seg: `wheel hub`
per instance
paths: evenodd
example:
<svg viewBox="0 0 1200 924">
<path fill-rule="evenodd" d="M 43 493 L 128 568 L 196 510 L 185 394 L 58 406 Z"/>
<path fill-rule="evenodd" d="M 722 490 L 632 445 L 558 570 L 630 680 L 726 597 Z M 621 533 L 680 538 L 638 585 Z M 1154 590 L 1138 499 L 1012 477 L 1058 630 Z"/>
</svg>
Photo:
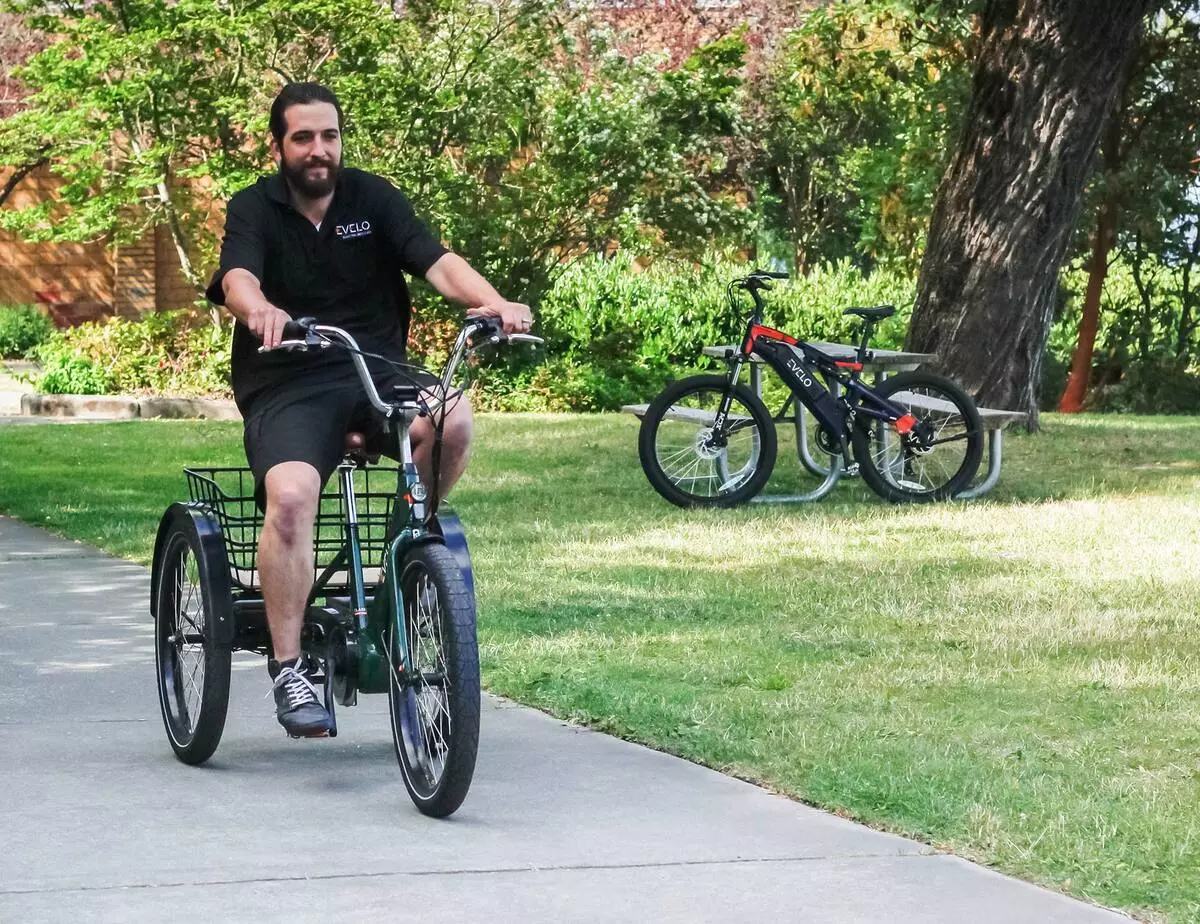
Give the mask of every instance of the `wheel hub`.
<svg viewBox="0 0 1200 924">
<path fill-rule="evenodd" d="M 703 428 L 697 432 L 693 445 L 694 450 L 697 456 L 705 460 L 714 460 L 720 458 L 725 450 L 724 445 L 718 445 L 717 436 L 713 428 Z"/>
<path fill-rule="evenodd" d="M 910 432 L 904 435 L 904 448 L 913 455 L 925 455 L 933 450 L 932 444 L 935 434 L 933 427 L 926 419 L 917 423 Z"/>
</svg>

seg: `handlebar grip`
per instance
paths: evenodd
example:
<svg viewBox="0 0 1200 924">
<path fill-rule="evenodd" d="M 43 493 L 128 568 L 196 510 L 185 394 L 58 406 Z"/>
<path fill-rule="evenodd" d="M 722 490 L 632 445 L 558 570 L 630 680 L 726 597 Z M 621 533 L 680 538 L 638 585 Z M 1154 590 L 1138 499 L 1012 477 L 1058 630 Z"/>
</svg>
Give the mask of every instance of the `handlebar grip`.
<svg viewBox="0 0 1200 924">
<path fill-rule="evenodd" d="M 790 278 L 788 272 L 775 272 L 763 271 L 763 274 L 771 278 L 776 279 L 786 279 Z"/>
<path fill-rule="evenodd" d="M 284 326 L 281 339 L 286 340 L 304 340 L 308 337 L 309 330 L 316 322 L 315 318 L 309 317 L 304 317 L 287 322 Z"/>
<path fill-rule="evenodd" d="M 502 332 L 502 326 L 499 318 L 487 315 L 476 315 L 469 318 L 469 321 L 477 326 L 476 336 L 490 336 Z"/>
</svg>

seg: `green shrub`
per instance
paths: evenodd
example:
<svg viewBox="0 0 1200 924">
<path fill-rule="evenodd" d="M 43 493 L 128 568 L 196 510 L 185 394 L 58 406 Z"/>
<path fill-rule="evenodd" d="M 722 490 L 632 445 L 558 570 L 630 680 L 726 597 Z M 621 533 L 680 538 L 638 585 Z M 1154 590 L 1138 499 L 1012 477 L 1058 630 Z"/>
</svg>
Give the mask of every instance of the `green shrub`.
<svg viewBox="0 0 1200 924">
<path fill-rule="evenodd" d="M 54 329 L 51 319 L 38 307 L 31 305 L 17 305 L 13 306 L 0 306 L 0 358 L 19 358 L 24 356 L 32 349 L 45 342 L 51 335 Z"/>
<path fill-rule="evenodd" d="M 131 394 L 164 394 L 184 396 L 227 396 L 229 392 L 229 365 L 232 327 L 228 324 L 213 325 L 207 315 L 178 311 L 152 314 L 136 319 L 114 318 L 56 332 L 33 353 L 44 369 L 35 386 L 44 393 Z"/>
<path fill-rule="evenodd" d="M 559 357 L 549 357 L 545 361 L 513 373 L 495 365 L 476 372 L 472 396 L 473 405 L 479 410 L 500 411 L 584 412 L 616 409 L 629 403 L 644 403 L 661 389 L 671 377 L 671 370 L 666 367 L 632 362 L 587 362 Z"/>
<path fill-rule="evenodd" d="M 1165 359 L 1158 362 L 1146 362 L 1126 369 L 1119 383 L 1093 388 L 1088 395 L 1088 410 L 1156 414 L 1192 414 L 1200 412 L 1200 368 L 1182 368 L 1177 360 Z"/>
<path fill-rule="evenodd" d="M 704 346 L 735 342 L 741 338 L 750 298 L 742 292 L 736 309 L 729 307 L 726 291 L 728 282 L 747 273 L 753 266 L 743 261 L 715 258 L 701 265 L 659 261 L 645 268 L 634 256 L 622 254 L 610 259 L 585 257 L 566 270 L 536 309 L 538 332 L 547 338 L 548 363 L 538 371 L 490 369 L 480 378 L 478 404 L 505 409 L 615 410 L 625 403 L 643 403 L 655 395 L 669 378 L 712 364 L 700 353 Z M 871 343 L 880 349 L 901 347 L 916 289 L 912 277 L 897 271 L 882 271 L 866 277 L 847 261 L 818 269 L 809 276 L 781 282 L 767 296 L 766 322 L 809 340 L 847 342 L 855 338 L 860 322 L 841 313 L 846 307 L 892 303 L 901 310 L 878 329 Z"/>
<path fill-rule="evenodd" d="M 45 394 L 110 394 L 115 392 L 111 379 L 102 368 L 87 357 L 59 351 L 51 351 L 44 354 L 38 353 L 38 358 L 42 365 L 42 373 L 35 383 L 37 390 Z"/>
</svg>

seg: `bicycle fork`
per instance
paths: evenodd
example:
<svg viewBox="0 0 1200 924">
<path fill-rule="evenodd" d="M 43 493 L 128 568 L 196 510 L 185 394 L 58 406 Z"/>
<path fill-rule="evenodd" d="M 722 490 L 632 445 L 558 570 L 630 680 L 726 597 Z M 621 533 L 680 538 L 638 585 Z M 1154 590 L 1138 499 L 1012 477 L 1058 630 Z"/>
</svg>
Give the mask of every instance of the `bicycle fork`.
<svg viewBox="0 0 1200 924">
<path fill-rule="evenodd" d="M 727 378 L 727 386 L 723 393 L 713 422 L 712 431 L 715 436 L 724 444 L 724 429 L 732 406 L 734 391 L 738 383 L 742 369 L 746 363 L 746 359 L 739 353 L 732 361 L 732 366 Z"/>
</svg>

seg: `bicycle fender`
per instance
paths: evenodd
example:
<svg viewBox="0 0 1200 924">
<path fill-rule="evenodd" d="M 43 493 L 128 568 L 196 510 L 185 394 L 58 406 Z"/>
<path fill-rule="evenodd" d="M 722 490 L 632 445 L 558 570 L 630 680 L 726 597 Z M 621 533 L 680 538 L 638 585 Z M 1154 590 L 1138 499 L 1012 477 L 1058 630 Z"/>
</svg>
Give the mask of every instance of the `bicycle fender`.
<svg viewBox="0 0 1200 924">
<path fill-rule="evenodd" d="M 157 586 L 161 576 L 163 550 L 167 537 L 173 529 L 180 528 L 191 532 L 199 552 L 197 559 L 200 580 L 207 590 L 214 620 L 212 629 L 214 643 L 221 646 L 232 646 L 236 633 L 232 602 L 232 594 L 225 543 L 219 524 L 205 508 L 197 504 L 176 502 L 167 508 L 161 520 L 156 540 L 152 570 L 151 615 L 157 617 L 153 610 Z"/>
<path fill-rule="evenodd" d="M 472 603 L 475 599 L 475 587 L 473 577 L 473 569 L 464 529 L 460 520 L 452 509 L 442 506 L 431 526 L 434 533 L 430 538 L 440 539 L 453 555 L 471 595 Z"/>
</svg>

